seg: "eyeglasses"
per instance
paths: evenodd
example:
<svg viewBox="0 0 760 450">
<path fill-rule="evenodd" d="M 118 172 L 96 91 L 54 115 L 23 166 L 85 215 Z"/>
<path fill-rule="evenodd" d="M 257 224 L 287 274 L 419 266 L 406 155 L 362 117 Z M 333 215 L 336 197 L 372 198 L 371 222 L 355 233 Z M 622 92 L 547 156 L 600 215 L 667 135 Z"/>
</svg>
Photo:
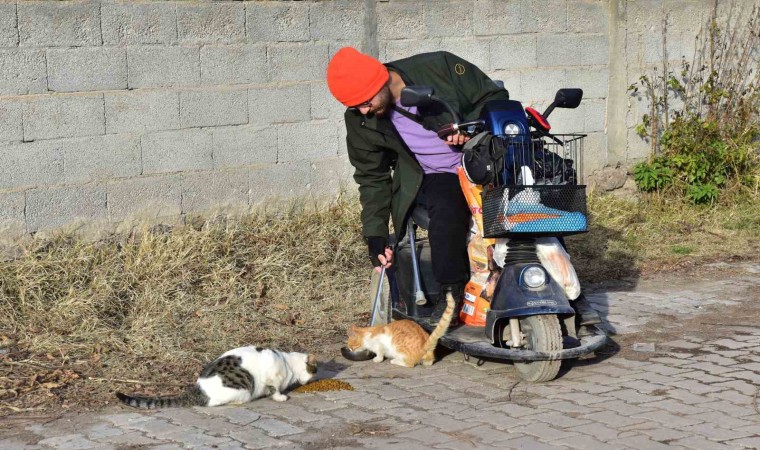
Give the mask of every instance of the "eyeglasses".
<svg viewBox="0 0 760 450">
<path fill-rule="evenodd" d="M 359 110 L 359 108 L 367 107 L 371 107 L 372 105 L 371 101 L 373 100 L 371 99 L 369 100 L 364 102 L 358 105 L 347 108 L 350 110 Z"/>
</svg>

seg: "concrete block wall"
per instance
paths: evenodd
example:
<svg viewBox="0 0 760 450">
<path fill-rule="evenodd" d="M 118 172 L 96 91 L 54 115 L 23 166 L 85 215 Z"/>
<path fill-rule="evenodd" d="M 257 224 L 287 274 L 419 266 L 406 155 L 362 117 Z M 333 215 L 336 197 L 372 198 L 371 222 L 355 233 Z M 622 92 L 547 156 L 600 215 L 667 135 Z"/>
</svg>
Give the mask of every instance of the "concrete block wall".
<svg viewBox="0 0 760 450">
<path fill-rule="evenodd" d="M 669 56 L 684 54 L 699 28 L 711 0 L 485 0 L 165 1 L 0 1 L 0 229 L 5 237 L 66 226 L 80 221 L 114 226 L 134 218 L 181 222 L 185 216 L 221 207 L 245 209 L 274 197 L 312 196 L 322 198 L 336 195 L 341 187 L 355 189 L 345 151 L 342 108 L 330 95 L 323 78 L 329 57 L 344 45 L 353 45 L 386 61 L 425 51 L 449 50 L 477 64 L 492 77 L 504 81 L 513 98 L 540 109 L 548 104 L 559 87 L 583 87 L 586 99 L 578 110 L 557 110 L 551 117 L 555 131 L 589 133 L 586 148 L 586 172 L 644 156 L 630 132 L 644 107 L 624 91 L 643 69 L 659 61 L 657 29 L 666 10 L 672 18 Z"/>
</svg>

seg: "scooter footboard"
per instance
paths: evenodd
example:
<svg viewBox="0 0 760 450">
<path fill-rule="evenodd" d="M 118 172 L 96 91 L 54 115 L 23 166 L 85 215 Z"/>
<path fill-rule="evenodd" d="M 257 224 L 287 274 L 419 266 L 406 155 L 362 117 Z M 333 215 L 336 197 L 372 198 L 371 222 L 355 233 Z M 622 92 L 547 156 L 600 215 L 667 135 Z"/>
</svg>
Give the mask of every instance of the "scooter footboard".
<svg viewBox="0 0 760 450">
<path fill-rule="evenodd" d="M 572 359 L 591 353 L 600 348 L 607 342 L 607 336 L 604 330 L 596 326 L 587 326 L 588 334 L 579 339 L 572 345 L 555 352 L 546 352 L 521 349 L 497 347 L 484 340 L 482 328 L 476 327 L 460 326 L 449 330 L 438 342 L 445 347 L 460 352 L 466 355 L 481 358 L 490 358 L 515 361 L 540 361 Z M 407 319 L 415 321 L 428 332 L 432 332 L 433 327 L 426 318 L 414 318 L 394 309 L 393 314 L 395 320 Z"/>
</svg>

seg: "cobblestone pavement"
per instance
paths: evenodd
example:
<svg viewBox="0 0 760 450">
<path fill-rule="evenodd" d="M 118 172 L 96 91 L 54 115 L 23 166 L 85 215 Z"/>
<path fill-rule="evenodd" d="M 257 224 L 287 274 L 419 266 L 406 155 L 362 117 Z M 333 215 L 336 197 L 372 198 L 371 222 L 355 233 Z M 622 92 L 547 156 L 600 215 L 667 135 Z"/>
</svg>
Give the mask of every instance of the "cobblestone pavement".
<svg viewBox="0 0 760 450">
<path fill-rule="evenodd" d="M 554 382 L 539 384 L 520 382 L 510 364 L 465 362 L 460 354 L 452 353 L 433 366 L 407 369 L 384 363 L 344 363 L 338 358 L 322 376 L 339 378 L 352 384 L 356 390 L 293 394 L 289 402 L 279 403 L 264 399 L 243 406 L 145 411 L 116 406 L 96 414 L 72 415 L 45 423 L 31 423 L 1 432 L 1 449 L 67 449 L 112 448 L 116 449 L 243 448 L 414 448 L 639 449 L 677 448 L 712 449 L 760 448 L 760 418 L 758 402 L 760 375 L 760 270 L 759 264 L 719 264 L 709 276 L 692 278 L 660 277 L 604 288 L 591 288 L 589 298 L 605 316 L 606 326 L 616 333 L 611 349 L 598 357 L 576 362 Z"/>
</svg>

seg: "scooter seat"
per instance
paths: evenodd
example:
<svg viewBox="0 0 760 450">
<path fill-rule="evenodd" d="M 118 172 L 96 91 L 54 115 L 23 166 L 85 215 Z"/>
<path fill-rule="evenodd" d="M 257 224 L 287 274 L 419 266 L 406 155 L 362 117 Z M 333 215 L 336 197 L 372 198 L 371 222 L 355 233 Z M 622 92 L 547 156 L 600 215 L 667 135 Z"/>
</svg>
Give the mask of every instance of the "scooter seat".
<svg viewBox="0 0 760 450">
<path fill-rule="evenodd" d="M 429 225 L 430 219 L 427 210 L 422 206 L 418 204 L 414 208 L 412 212 L 412 221 L 420 227 L 424 229 L 429 229 Z"/>
</svg>

